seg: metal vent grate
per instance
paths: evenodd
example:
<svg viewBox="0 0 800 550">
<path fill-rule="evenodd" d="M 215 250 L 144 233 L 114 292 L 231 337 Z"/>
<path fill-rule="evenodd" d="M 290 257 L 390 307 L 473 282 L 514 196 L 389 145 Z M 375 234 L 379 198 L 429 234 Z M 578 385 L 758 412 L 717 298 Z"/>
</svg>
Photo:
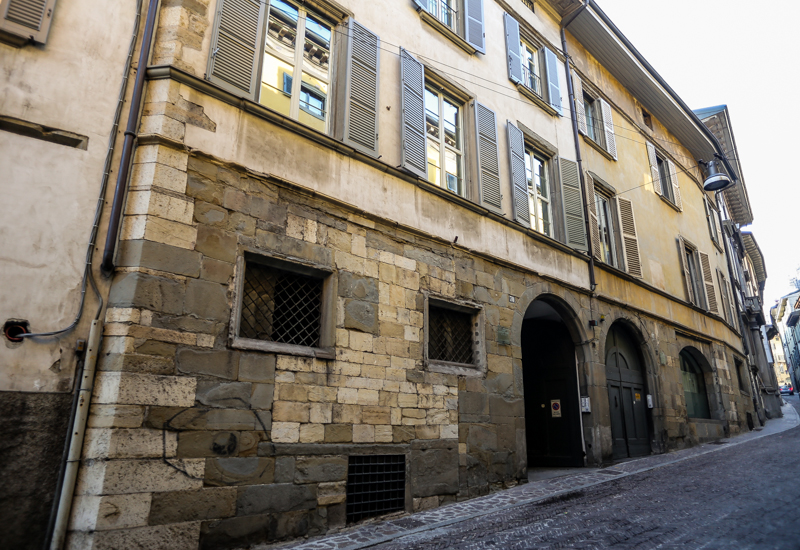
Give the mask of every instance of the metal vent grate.
<svg viewBox="0 0 800 550">
<path fill-rule="evenodd" d="M 466 364 L 473 364 L 472 314 L 437 307 L 430 305 L 429 310 L 429 342 L 428 347 L 429 359 Z"/>
<path fill-rule="evenodd" d="M 405 455 L 369 455 L 367 456 L 349 456 L 347 487 L 346 514 L 348 524 L 362 519 L 405 509 Z"/>
<path fill-rule="evenodd" d="M 319 345 L 322 287 L 322 280 L 247 261 L 242 301 L 240 332 L 240 337 L 290 344 L 315 347 Z"/>
</svg>

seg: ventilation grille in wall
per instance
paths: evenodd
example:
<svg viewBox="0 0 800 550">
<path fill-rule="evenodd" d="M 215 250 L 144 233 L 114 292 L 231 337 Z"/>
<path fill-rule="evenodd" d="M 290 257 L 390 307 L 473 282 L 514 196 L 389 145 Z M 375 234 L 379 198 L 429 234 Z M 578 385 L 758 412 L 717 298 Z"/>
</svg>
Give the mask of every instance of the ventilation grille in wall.
<svg viewBox="0 0 800 550">
<path fill-rule="evenodd" d="M 390 512 L 403 510 L 405 506 L 405 455 L 368 455 L 366 456 L 350 456 L 347 485 L 347 497 L 346 506 L 347 522 L 352 523 L 365 518 L 382 515 Z"/>
</svg>

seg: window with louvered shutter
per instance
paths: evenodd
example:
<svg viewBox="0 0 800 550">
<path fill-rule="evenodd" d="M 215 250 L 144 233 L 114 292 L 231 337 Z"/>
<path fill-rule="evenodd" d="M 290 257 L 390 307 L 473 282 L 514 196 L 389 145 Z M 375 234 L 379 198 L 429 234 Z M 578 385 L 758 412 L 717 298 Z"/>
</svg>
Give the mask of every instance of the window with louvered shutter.
<svg viewBox="0 0 800 550">
<path fill-rule="evenodd" d="M 566 244 L 575 249 L 588 252 L 588 247 L 582 195 L 577 163 L 560 157 L 559 165 L 561 180 L 562 201 L 565 221 Z"/>
<path fill-rule="evenodd" d="M 599 99 L 601 106 L 603 122 L 605 134 L 605 148 L 608 153 L 612 155 L 615 160 L 617 159 L 617 153 L 615 135 L 615 127 L 614 127 L 612 110 L 609 104 L 604 99 Z"/>
<path fill-rule="evenodd" d="M 652 186 L 655 193 L 659 195 L 662 195 L 661 184 L 661 179 L 659 174 L 657 154 L 655 146 L 651 142 L 646 142 L 647 151 L 650 168 Z"/>
<path fill-rule="evenodd" d="M 628 273 L 635 277 L 639 278 L 643 277 L 634 212 L 631 200 L 621 197 L 617 197 L 617 203 L 622 241 L 622 245 L 625 263 Z"/>
<path fill-rule="evenodd" d="M 380 41 L 378 36 L 374 34 L 351 18 L 348 23 L 348 60 L 347 89 L 345 123 L 343 142 L 371 156 L 378 156 L 378 116 Z"/>
<path fill-rule="evenodd" d="M 677 172 L 676 168 L 674 164 L 671 160 L 666 160 L 668 166 L 670 181 L 672 186 L 674 203 L 678 208 L 680 210 L 682 210 L 682 202 L 680 189 Z"/>
<path fill-rule="evenodd" d="M 402 147 L 402 167 L 417 176 L 427 179 L 426 139 L 425 130 L 424 99 L 424 66 L 403 48 L 400 52 L 401 86 L 402 121 L 401 135 Z"/>
<path fill-rule="evenodd" d="M 19 47 L 29 40 L 38 44 L 45 44 L 49 33 L 56 0 L 7 0 L 0 8 L 5 7 L 0 22 L 0 40 L 4 41 Z"/>
<path fill-rule="evenodd" d="M 267 11 L 267 4 L 254 0 L 219 0 L 214 34 L 212 40 L 208 74 L 212 82 L 235 94 L 252 100 L 256 100 L 258 68 L 263 41 L 264 18 Z"/>
<path fill-rule="evenodd" d="M 507 57 L 507 66 L 509 78 L 514 83 L 522 83 L 523 79 L 523 74 L 522 61 L 520 53 L 520 42 L 521 44 L 519 24 L 510 14 L 504 13 L 504 23 Z"/>
<path fill-rule="evenodd" d="M 702 271 L 707 308 L 713 314 L 719 315 L 719 311 L 717 299 L 709 256 L 702 252 L 698 252 Z"/>
<path fill-rule="evenodd" d="M 586 176 L 587 198 L 589 208 L 590 224 L 593 256 L 598 260 L 602 260 L 601 243 L 600 233 L 597 212 L 597 207 L 595 198 L 594 179 L 590 176 Z"/>
<path fill-rule="evenodd" d="M 464 5 L 465 21 L 464 25 L 465 31 L 465 40 L 479 52 L 485 53 L 484 18 L 483 0 L 464 0 Z"/>
<path fill-rule="evenodd" d="M 548 95 L 547 99 L 552 107 L 562 116 L 563 115 L 560 86 L 558 75 L 558 65 L 559 61 L 557 56 L 549 48 L 543 48 L 546 74 Z"/>
<path fill-rule="evenodd" d="M 531 216 L 530 210 L 528 184 L 526 175 L 524 134 L 510 121 L 507 121 L 507 130 L 509 146 L 510 170 L 511 174 L 513 198 L 514 218 L 517 222 L 526 227 L 530 227 Z"/>
<path fill-rule="evenodd" d="M 731 306 L 733 305 L 729 302 L 729 298 L 726 291 L 726 279 L 723 273 L 717 268 L 717 277 L 723 308 L 721 315 L 724 319 L 730 323 L 732 323 Z"/>
<path fill-rule="evenodd" d="M 502 206 L 502 197 L 500 185 L 499 164 L 499 151 L 496 114 L 490 109 L 475 100 L 474 107 L 476 126 L 477 150 L 479 173 L 479 185 L 481 200 L 484 205 L 499 210 Z"/>
<path fill-rule="evenodd" d="M 588 132 L 586 116 L 586 112 L 583 100 L 584 95 L 583 90 L 582 80 L 574 71 L 572 74 L 573 86 L 573 90 L 579 133 L 584 135 L 588 135 Z"/>
</svg>

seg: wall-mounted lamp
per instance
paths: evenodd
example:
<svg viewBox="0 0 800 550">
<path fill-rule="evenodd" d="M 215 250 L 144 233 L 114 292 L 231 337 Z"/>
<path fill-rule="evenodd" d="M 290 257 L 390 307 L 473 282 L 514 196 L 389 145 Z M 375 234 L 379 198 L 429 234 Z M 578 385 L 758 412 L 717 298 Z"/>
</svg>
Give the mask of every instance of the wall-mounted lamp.
<svg viewBox="0 0 800 550">
<path fill-rule="evenodd" d="M 716 160 L 712 160 L 706 164 L 708 175 L 704 182 L 704 190 L 709 191 L 721 191 L 733 185 L 733 181 L 724 173 L 718 169 Z"/>
</svg>

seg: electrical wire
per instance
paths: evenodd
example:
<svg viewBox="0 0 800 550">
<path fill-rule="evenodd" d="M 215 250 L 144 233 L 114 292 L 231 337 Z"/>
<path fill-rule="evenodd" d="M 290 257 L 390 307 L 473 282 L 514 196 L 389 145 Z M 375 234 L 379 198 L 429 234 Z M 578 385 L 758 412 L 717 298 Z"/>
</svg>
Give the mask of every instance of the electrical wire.
<svg viewBox="0 0 800 550">
<path fill-rule="evenodd" d="M 19 334 L 19 337 L 28 338 L 53 336 L 68 332 L 76 327 L 82 317 L 86 298 L 87 282 L 99 301 L 98 307 L 94 319 L 98 320 L 102 312 L 104 301 L 98 288 L 92 272 L 93 256 L 95 246 L 110 173 L 115 141 L 124 104 L 127 87 L 141 19 L 143 0 L 138 0 L 135 22 L 115 113 L 114 122 L 109 137 L 108 146 L 98 198 L 87 250 L 81 288 L 81 296 L 76 316 L 72 323 L 63 329 L 48 332 Z"/>
</svg>

